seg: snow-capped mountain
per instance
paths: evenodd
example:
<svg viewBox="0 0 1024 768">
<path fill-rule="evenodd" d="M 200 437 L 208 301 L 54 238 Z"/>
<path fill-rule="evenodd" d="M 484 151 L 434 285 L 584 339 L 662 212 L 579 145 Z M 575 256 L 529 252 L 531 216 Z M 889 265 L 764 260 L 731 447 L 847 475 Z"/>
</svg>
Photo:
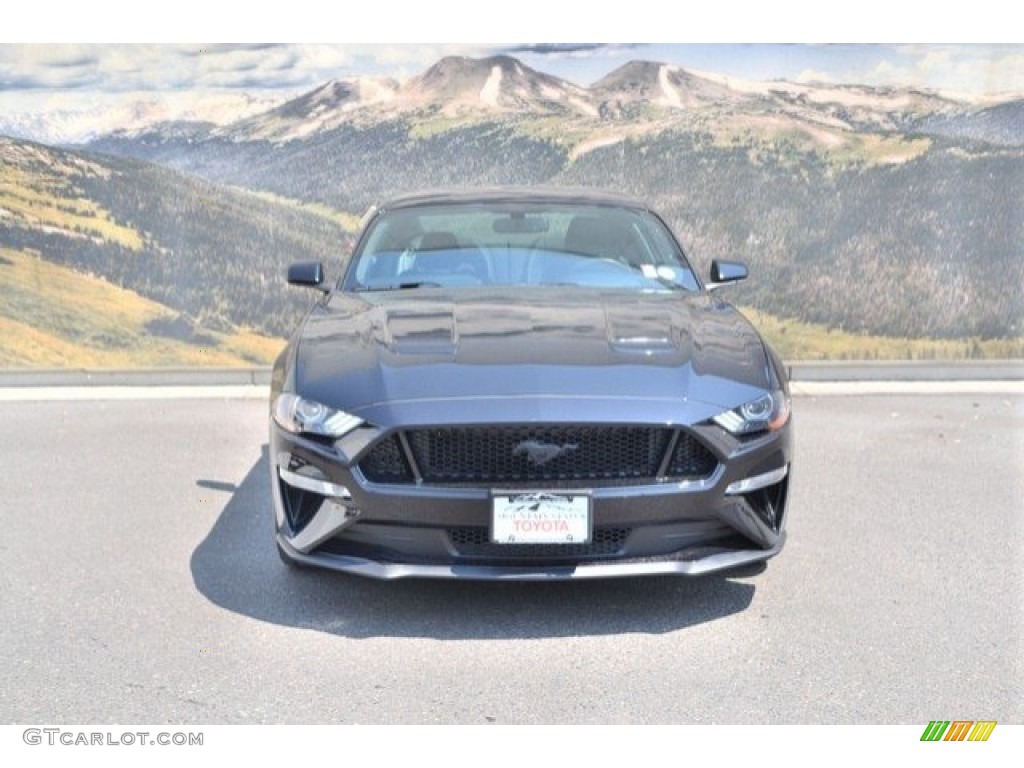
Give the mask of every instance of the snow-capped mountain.
<svg viewBox="0 0 1024 768">
<path fill-rule="evenodd" d="M 779 105 L 788 112 L 816 122 L 829 121 L 847 128 L 868 127 L 885 130 L 904 130 L 915 121 L 930 115 L 956 115 L 970 108 L 969 103 L 936 93 L 915 88 L 815 82 L 763 81 L 751 81 L 715 73 L 695 72 L 695 76 L 718 84 L 743 97 L 767 100 Z"/>
<path fill-rule="evenodd" d="M 264 112 L 278 103 L 280 98 L 231 93 L 198 95 L 177 93 L 157 96 L 150 95 L 123 103 L 100 103 L 81 109 L 39 107 L 32 109 L 13 111 L 0 110 L 0 134 L 51 144 L 81 144 L 103 135 L 135 136 L 148 132 L 161 125 L 173 126 L 173 130 L 181 130 L 181 125 L 192 123 L 216 126 L 229 124 L 252 115 Z"/>
<path fill-rule="evenodd" d="M 473 110 L 497 112 L 527 112 L 596 115 L 587 90 L 562 79 L 536 71 L 514 58 L 505 55 L 479 59 L 453 56 L 441 59 L 421 75 L 410 80 L 403 86 L 398 96 L 398 105 L 406 109 L 437 107 L 449 114 Z"/>
<path fill-rule="evenodd" d="M 363 128 L 389 121 L 416 122 L 439 116 L 465 122 L 503 122 L 535 117 L 555 118 L 545 124 L 556 136 L 558 119 L 575 138 L 573 156 L 649 131 L 661 130 L 669 123 L 727 135 L 736 130 L 758 135 L 799 135 L 828 147 L 843 145 L 852 131 L 904 132 L 974 115 L 978 105 L 919 89 L 840 84 L 749 81 L 654 61 L 630 61 L 586 88 L 536 70 L 507 55 L 476 59 L 452 55 L 441 59 L 424 72 L 403 82 L 384 77 L 338 78 L 288 100 L 229 95 L 197 96 L 181 91 L 116 106 L 97 105 L 90 110 L 36 110 L 5 114 L 0 108 L 0 133 L 51 143 L 90 143 L 103 150 L 155 158 L 208 139 L 237 144 L 266 140 L 277 146 L 308 140 L 347 125 Z M 1002 141 L 1014 144 L 1016 133 L 1011 129 L 998 129 Z M 961 136 L 965 127 L 948 128 Z"/>
<path fill-rule="evenodd" d="M 725 104 L 737 102 L 744 98 L 741 94 L 722 83 L 696 75 L 679 66 L 649 61 L 631 61 L 613 71 L 594 84 L 590 89 L 591 97 L 600 103 L 604 112 L 618 113 L 636 105 L 655 106 L 672 109 L 685 109 L 701 107 L 713 103 Z"/>
<path fill-rule="evenodd" d="M 336 127 L 350 118 L 356 111 L 373 106 L 385 106 L 394 100 L 399 88 L 399 81 L 384 77 L 362 77 L 333 80 L 313 90 L 288 101 L 270 110 L 239 121 L 219 132 L 236 140 L 260 140 L 285 141 L 301 138 Z"/>
<path fill-rule="evenodd" d="M 234 141 L 268 140 L 279 144 L 307 138 L 350 122 L 366 122 L 424 112 L 438 113 L 451 116 L 476 113 L 491 114 L 547 114 L 597 117 L 587 89 L 530 68 L 514 58 L 501 56 L 479 59 L 452 56 L 443 58 L 425 72 L 402 83 L 390 78 L 372 77 L 336 79 L 267 111 L 219 128 L 213 134 Z"/>
<path fill-rule="evenodd" d="M 632 61 L 608 74 L 589 89 L 592 97 L 599 105 L 603 116 L 623 118 L 651 108 L 682 111 L 737 109 L 747 113 L 783 115 L 805 124 L 815 124 L 842 130 L 871 129 L 891 130 L 904 129 L 925 116 L 962 114 L 968 107 L 965 103 L 917 89 L 822 83 L 797 83 L 785 81 L 749 81 L 714 73 L 691 71 L 678 66 L 658 62 Z"/>
</svg>

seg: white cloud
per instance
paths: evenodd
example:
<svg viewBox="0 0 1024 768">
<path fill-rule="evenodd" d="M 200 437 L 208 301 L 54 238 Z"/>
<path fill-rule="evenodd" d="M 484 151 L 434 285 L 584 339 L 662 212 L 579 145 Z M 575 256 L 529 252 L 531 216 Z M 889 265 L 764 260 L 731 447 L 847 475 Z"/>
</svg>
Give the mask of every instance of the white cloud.
<svg viewBox="0 0 1024 768">
<path fill-rule="evenodd" d="M 800 72 L 796 78 L 796 82 L 801 83 L 831 83 L 835 80 L 833 76 L 826 72 L 818 70 L 807 69 Z"/>
<path fill-rule="evenodd" d="M 879 62 L 869 71 L 864 74 L 860 79 L 864 84 L 871 85 L 919 85 L 915 78 L 911 69 L 896 64 L 886 59 Z M 855 78 L 843 78 L 849 81 Z"/>
<path fill-rule="evenodd" d="M 928 77 L 932 87 L 939 87 L 954 91 L 974 92 L 994 94 L 1003 93 L 1024 93 L 1024 53 L 985 46 L 967 49 L 963 55 L 951 57 L 944 62 L 938 61 L 933 57 L 925 57 L 920 66 L 923 76 Z"/>
<path fill-rule="evenodd" d="M 1024 94 L 1024 53 L 1019 53 L 983 62 L 971 73 L 972 82 L 981 85 L 983 90 L 990 93 L 1011 92 Z"/>
<path fill-rule="evenodd" d="M 924 73 L 937 73 L 941 74 L 947 72 L 950 68 L 952 64 L 952 56 L 950 50 L 933 50 L 927 52 L 917 63 L 917 69 Z"/>
<path fill-rule="evenodd" d="M 848 82 L 862 82 L 869 85 L 913 86 L 953 94 L 1024 94 L 1024 51 L 1018 46 L 964 45 L 921 46 L 894 47 L 887 57 L 861 73 L 845 73 L 842 79 Z"/>
</svg>

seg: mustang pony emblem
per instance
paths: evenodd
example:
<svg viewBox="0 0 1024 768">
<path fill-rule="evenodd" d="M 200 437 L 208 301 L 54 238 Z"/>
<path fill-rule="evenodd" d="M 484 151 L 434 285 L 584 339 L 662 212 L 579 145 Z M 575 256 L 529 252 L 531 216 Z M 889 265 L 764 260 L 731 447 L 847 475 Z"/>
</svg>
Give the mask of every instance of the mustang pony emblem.
<svg viewBox="0 0 1024 768">
<path fill-rule="evenodd" d="M 517 444 L 513 452 L 514 456 L 526 455 L 531 463 L 539 467 L 543 466 L 549 462 L 571 452 L 578 450 L 579 444 L 571 444 L 559 445 L 532 440 L 526 440 Z"/>
</svg>

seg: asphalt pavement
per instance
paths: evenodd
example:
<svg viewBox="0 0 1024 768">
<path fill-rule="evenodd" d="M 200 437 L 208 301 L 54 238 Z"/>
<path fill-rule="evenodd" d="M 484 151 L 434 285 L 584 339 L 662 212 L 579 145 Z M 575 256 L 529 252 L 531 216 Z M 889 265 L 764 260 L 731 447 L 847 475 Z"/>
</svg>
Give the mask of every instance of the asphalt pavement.
<svg viewBox="0 0 1024 768">
<path fill-rule="evenodd" d="M 787 548 L 760 573 L 692 579 L 673 577 L 568 583 L 375 582 L 334 573 L 286 570 L 274 552 L 268 480 L 265 388 L 241 381 L 233 388 L 117 398 L 123 387 L 59 399 L 35 389 L 0 398 L 0 556 L 0 723 L 831 723 L 924 724 L 939 718 L 1024 723 L 1024 396 L 1016 387 L 968 387 L 941 393 L 836 395 L 810 385 L 795 400 L 796 447 Z"/>
</svg>

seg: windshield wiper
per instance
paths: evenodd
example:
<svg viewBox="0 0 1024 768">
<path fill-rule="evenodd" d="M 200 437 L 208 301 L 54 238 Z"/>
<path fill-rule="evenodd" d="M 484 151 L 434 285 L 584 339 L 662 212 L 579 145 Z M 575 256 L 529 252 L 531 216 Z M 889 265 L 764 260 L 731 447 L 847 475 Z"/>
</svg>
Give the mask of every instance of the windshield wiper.
<svg viewBox="0 0 1024 768">
<path fill-rule="evenodd" d="M 422 287 L 442 287 L 440 283 L 428 281 L 419 281 L 415 282 L 404 282 L 373 286 L 366 286 L 358 290 L 368 292 L 387 291 L 414 289 Z"/>
</svg>

